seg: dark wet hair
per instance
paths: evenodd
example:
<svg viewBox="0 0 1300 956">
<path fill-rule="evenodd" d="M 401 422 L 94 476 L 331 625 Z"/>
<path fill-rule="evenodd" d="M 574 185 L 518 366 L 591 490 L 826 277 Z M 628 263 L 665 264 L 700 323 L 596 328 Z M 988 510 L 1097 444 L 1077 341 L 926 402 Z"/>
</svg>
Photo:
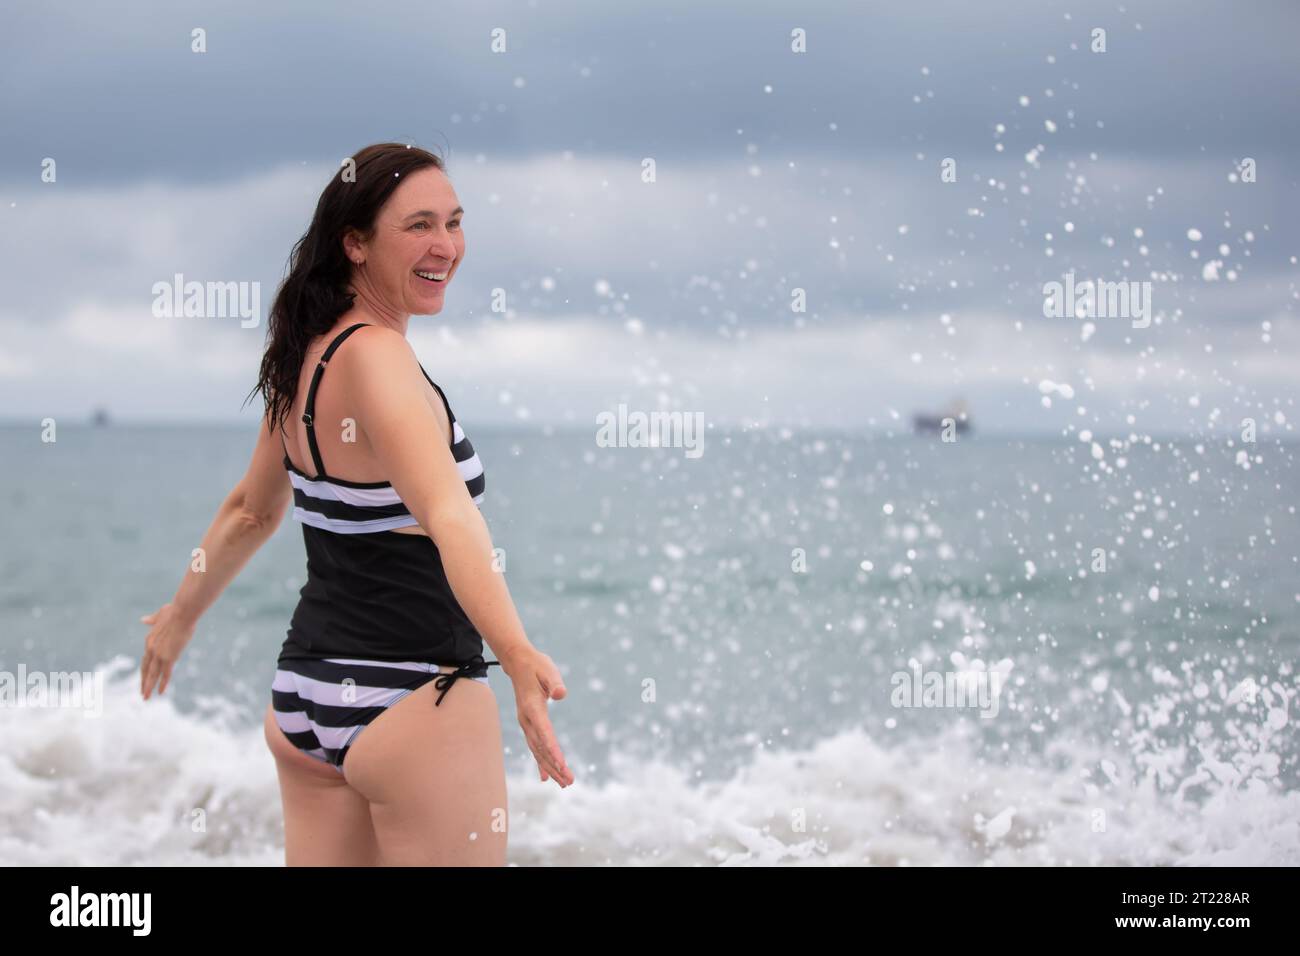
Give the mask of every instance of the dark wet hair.
<svg viewBox="0 0 1300 956">
<path fill-rule="evenodd" d="M 269 430 L 282 423 L 292 409 L 308 343 L 328 331 L 353 304 L 355 293 L 347 291 L 354 266 L 345 254 L 342 239 L 351 230 L 367 238 L 372 235 L 377 214 L 397 186 L 411 173 L 431 166 L 446 171 L 443 159 L 427 150 L 401 143 L 381 143 L 365 147 L 343 163 L 322 192 L 307 232 L 295 243 L 289 258 L 287 275 L 279 287 L 268 315 L 267 341 L 257 380 L 245 403 L 260 391 L 265 404 L 265 419 Z"/>
</svg>

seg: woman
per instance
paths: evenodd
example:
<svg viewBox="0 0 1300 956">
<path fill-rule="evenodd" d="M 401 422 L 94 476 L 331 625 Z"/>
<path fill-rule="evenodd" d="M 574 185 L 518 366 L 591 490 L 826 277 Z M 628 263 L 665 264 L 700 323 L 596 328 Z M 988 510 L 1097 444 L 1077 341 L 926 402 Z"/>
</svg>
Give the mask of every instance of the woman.
<svg viewBox="0 0 1300 956">
<path fill-rule="evenodd" d="M 423 370 L 405 337 L 410 316 L 437 314 L 464 254 L 463 212 L 440 159 L 421 149 L 391 143 L 369 146 L 346 163 L 321 194 L 310 228 L 297 244 L 269 315 L 268 342 L 255 392 L 262 392 L 267 412 L 248 471 L 221 506 L 173 600 L 141 621 L 151 626 L 142 663 L 142 696 L 163 692 L 198 619 L 278 525 L 292 498 L 308 552 L 307 577 L 279 658 L 263 729 L 281 781 L 287 865 L 503 865 L 506 857 L 506 787 L 498 710 L 485 673 L 495 664 L 513 681 L 518 719 L 544 780 L 573 783 L 547 716 L 548 701 L 566 697 L 563 681 L 553 660 L 530 645 L 495 561 L 489 533 L 478 507 L 486 491 L 483 466 L 442 391 Z M 484 638 L 498 660 L 483 660 Z"/>
</svg>

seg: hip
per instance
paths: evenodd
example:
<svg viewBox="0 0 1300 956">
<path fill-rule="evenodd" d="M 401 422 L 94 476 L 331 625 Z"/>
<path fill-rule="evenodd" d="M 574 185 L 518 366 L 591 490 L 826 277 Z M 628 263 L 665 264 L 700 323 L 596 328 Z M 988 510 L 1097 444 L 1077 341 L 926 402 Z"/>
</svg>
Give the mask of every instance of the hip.
<svg viewBox="0 0 1300 956">
<path fill-rule="evenodd" d="M 318 659 L 292 658 L 279 661 L 271 688 L 272 708 L 275 721 L 290 742 L 300 750 L 342 772 L 345 756 L 361 730 L 399 701 L 432 681 L 436 695 L 435 705 L 439 705 L 457 681 L 465 678 L 488 686 L 487 668 L 498 662 L 479 659 L 455 666 L 419 661 L 381 661 L 369 659 L 329 658 Z"/>
</svg>

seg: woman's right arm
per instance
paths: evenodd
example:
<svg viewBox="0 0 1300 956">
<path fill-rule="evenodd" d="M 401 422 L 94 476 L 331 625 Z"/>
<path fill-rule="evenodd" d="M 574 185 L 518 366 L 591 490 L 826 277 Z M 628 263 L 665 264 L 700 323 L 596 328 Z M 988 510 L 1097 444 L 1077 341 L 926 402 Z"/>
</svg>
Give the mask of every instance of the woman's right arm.
<svg viewBox="0 0 1300 956">
<path fill-rule="evenodd" d="M 331 371 L 345 381 L 343 392 L 353 397 L 356 407 L 353 417 L 400 498 L 439 549 L 448 582 L 461 607 L 489 646 L 515 687 L 518 719 L 538 764 L 542 781 L 552 777 L 563 787 L 573 782 L 547 715 L 548 700 L 562 700 L 567 693 L 557 666 L 529 642 L 501 572 L 496 569 L 491 538 L 485 521 L 470 495 L 451 450 L 451 436 L 424 396 L 425 379 L 407 338 L 390 329 L 375 325 L 353 334 L 353 345 L 331 360 Z"/>
<path fill-rule="evenodd" d="M 151 614 L 142 616 L 141 622 L 150 626 L 141 663 L 141 696 L 148 700 L 156 683 L 160 694 L 165 693 L 176 661 L 193 636 L 198 619 L 206 611 L 277 528 L 289 506 L 293 494 L 283 471 L 281 446 L 274 440 L 263 419 L 247 472 L 222 502 L 200 544 L 200 562 L 189 566 L 172 600 Z"/>
</svg>

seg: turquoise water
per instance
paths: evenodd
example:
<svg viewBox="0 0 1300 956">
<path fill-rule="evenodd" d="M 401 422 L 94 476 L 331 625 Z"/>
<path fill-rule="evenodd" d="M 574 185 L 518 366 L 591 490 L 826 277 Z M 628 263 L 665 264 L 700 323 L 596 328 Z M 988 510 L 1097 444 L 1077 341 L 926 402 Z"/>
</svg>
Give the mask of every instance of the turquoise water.
<svg viewBox="0 0 1300 956">
<path fill-rule="evenodd" d="M 545 840 L 519 837 L 518 862 L 545 851 L 575 862 L 766 860 L 817 862 L 840 854 L 883 862 L 1080 862 L 1300 860 L 1293 825 L 1296 807 L 1295 666 L 1300 652 L 1296 446 L 1271 440 L 1243 446 L 1226 437 L 1120 442 L 966 436 L 949 445 L 927 437 L 709 430 L 699 459 L 673 448 L 600 448 L 591 431 L 476 429 L 472 435 L 488 474 L 484 513 L 530 639 L 561 665 L 571 695 L 551 711 L 562 745 L 587 797 L 546 791 L 530 768 L 507 679 L 492 669 L 511 761 L 512 789 L 547 826 Z M 129 687 L 146 629 L 137 619 L 169 599 L 219 502 L 244 472 L 257 427 L 66 427 L 47 445 L 36 426 L 0 428 L 0 497 L 6 517 L 0 564 L 0 669 L 117 670 L 108 720 L 144 765 L 161 760 L 155 729 L 135 740 L 143 705 Z M 242 742 L 234 759 L 269 766 L 257 736 L 277 653 L 305 571 L 300 529 L 288 518 L 205 617 L 176 671 L 163 725 L 191 750 L 230 732 Z M 1001 667 L 1006 679 L 994 717 L 958 707 L 893 707 L 893 679 L 913 658 L 927 672 Z M 62 755 L 76 727 L 11 710 L 5 754 L 19 769 L 54 760 L 70 778 L 98 773 L 95 754 Z M 203 852 L 235 862 L 273 857 L 276 805 L 251 813 L 217 850 L 176 849 L 178 862 Z M 822 800 L 826 830 L 779 836 L 792 787 L 815 809 Z M 663 819 L 642 833 L 645 806 L 623 806 L 636 787 L 669 796 Z M 36 838 L 16 814 L 9 822 L 12 855 L 20 860 Z M 1250 834 L 1233 829 L 1245 799 L 1259 823 Z M 1112 807 L 1103 833 L 1074 816 Z M 124 835 L 102 852 L 109 859 L 139 834 Z M 564 806 L 593 799 L 583 822 Z"/>
</svg>

